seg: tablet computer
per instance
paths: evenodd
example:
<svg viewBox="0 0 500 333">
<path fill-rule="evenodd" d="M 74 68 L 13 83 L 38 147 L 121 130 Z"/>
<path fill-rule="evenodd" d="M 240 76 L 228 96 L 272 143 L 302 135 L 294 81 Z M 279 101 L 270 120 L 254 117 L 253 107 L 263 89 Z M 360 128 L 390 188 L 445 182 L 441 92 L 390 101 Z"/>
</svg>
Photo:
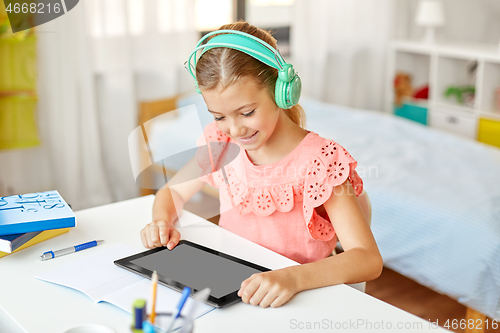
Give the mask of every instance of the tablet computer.
<svg viewBox="0 0 500 333">
<path fill-rule="evenodd" d="M 268 271 L 269 269 L 255 264 L 186 240 L 181 240 L 175 248 L 171 250 L 165 247 L 161 247 L 153 249 L 128 257 L 114 261 L 116 265 L 150 279 L 154 271 L 157 271 L 159 283 L 180 292 L 187 286 L 194 292 L 210 287 L 211 292 L 206 304 L 218 307 L 224 307 L 242 300 L 237 294 L 242 282 L 253 274 Z"/>
</svg>

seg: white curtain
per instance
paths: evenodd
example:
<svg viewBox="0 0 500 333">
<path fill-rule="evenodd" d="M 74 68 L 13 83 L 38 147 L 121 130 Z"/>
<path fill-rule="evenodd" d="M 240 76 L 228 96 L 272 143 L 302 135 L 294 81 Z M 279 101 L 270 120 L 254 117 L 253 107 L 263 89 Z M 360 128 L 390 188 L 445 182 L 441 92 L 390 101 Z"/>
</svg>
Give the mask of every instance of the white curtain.
<svg viewBox="0 0 500 333">
<path fill-rule="evenodd" d="M 382 110 L 384 99 L 385 65 L 388 42 L 392 37 L 394 0 L 296 0 L 291 35 L 291 49 L 294 65 L 302 79 L 304 96 L 343 105 L 374 110 Z"/>
<path fill-rule="evenodd" d="M 63 16 L 37 28 L 38 36 L 38 114 L 40 134 L 42 142 L 40 147 L 22 150 L 0 152 L 0 192 L 8 194 L 57 189 L 75 210 L 138 196 L 139 191 L 132 174 L 128 151 L 128 135 L 137 125 L 137 112 L 139 100 L 166 98 L 179 93 L 192 90 L 192 82 L 182 66 L 197 40 L 194 17 L 194 0 L 84 0 Z"/>
</svg>

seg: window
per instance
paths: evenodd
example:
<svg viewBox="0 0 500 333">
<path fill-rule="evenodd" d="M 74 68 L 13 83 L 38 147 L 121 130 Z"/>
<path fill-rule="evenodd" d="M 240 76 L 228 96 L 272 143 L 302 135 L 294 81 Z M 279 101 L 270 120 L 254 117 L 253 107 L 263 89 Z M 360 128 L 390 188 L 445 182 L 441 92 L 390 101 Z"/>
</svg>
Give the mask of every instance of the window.
<svg viewBox="0 0 500 333">
<path fill-rule="evenodd" d="M 290 54 L 290 27 L 292 23 L 292 19 L 294 0 L 247 0 L 245 8 L 245 19 L 251 24 L 272 32 L 273 36 L 277 39 L 279 51 L 283 56 L 288 57 Z"/>
<path fill-rule="evenodd" d="M 203 32 L 209 32 L 218 29 L 222 25 L 230 23 L 234 21 L 233 0 L 196 0 L 195 6 L 196 26 L 198 31 Z"/>
</svg>

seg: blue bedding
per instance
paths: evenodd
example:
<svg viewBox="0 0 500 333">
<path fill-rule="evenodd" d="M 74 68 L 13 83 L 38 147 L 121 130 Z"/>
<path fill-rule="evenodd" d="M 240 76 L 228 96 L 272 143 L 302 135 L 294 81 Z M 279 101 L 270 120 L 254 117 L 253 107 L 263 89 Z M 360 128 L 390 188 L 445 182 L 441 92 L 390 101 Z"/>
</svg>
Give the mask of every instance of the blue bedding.
<svg viewBox="0 0 500 333">
<path fill-rule="evenodd" d="M 447 295 L 493 318 L 500 318 L 500 149 L 450 134 L 401 118 L 377 112 L 352 109 L 319 102 L 302 98 L 301 103 L 307 114 L 307 128 L 326 138 L 333 139 L 346 148 L 358 162 L 358 170 L 372 203 L 372 229 L 386 266 L 436 291 Z M 179 101 L 179 107 L 195 104 L 203 127 L 212 120 L 200 95 L 189 95 Z M 170 130 L 177 132 L 177 138 L 182 137 L 182 132 L 178 126 Z M 183 140 L 175 140 L 181 145 Z"/>
</svg>

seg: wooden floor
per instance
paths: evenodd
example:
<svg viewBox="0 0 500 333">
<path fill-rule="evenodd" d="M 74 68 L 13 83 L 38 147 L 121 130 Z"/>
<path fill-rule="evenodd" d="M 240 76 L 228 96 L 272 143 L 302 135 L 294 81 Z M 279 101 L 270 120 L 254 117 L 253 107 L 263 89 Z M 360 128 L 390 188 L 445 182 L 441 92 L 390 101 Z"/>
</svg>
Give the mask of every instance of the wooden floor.
<svg viewBox="0 0 500 333">
<path fill-rule="evenodd" d="M 383 271 L 380 277 L 373 281 L 367 282 L 366 289 L 366 293 L 426 320 L 430 320 L 435 323 L 437 321 L 440 326 L 443 326 L 448 319 L 451 326 L 452 319 L 456 319 L 459 324 L 461 319 L 465 321 L 466 307 L 460 304 L 447 296 L 437 293 L 423 286 L 412 280 L 405 277 L 394 271 L 384 267 Z M 500 332 L 500 329 L 491 329 L 491 318 L 490 320 L 490 328 L 483 331 L 486 333 Z M 465 332 L 465 330 L 460 328 L 452 330 L 455 332 Z"/>
</svg>

